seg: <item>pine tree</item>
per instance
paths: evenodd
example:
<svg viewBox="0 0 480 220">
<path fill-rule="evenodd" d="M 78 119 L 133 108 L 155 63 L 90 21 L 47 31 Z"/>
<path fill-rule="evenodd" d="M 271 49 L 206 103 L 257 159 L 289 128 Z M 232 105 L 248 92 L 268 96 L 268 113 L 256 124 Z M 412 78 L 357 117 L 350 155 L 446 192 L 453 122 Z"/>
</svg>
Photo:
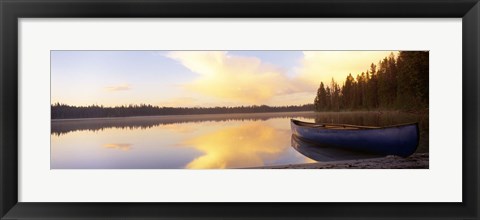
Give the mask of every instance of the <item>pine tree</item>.
<svg viewBox="0 0 480 220">
<path fill-rule="evenodd" d="M 319 89 L 317 91 L 317 96 L 316 96 L 314 104 L 316 112 L 317 111 L 321 111 L 326 110 L 326 101 L 327 97 L 326 96 L 326 91 L 323 82 L 321 82 L 320 85 Z"/>
<path fill-rule="evenodd" d="M 355 79 L 350 72 L 341 87 L 332 79 L 329 86 L 325 87 L 322 81 L 317 92 L 317 96 L 314 101 L 316 111 L 332 110 L 333 111 L 365 109 L 376 109 L 380 108 L 385 109 L 419 109 L 428 108 L 429 94 L 429 53 L 422 51 L 411 51 L 405 52 L 401 51 L 396 58 L 393 53 L 383 59 L 376 65 L 372 62 L 368 71 L 357 74 Z"/>
</svg>

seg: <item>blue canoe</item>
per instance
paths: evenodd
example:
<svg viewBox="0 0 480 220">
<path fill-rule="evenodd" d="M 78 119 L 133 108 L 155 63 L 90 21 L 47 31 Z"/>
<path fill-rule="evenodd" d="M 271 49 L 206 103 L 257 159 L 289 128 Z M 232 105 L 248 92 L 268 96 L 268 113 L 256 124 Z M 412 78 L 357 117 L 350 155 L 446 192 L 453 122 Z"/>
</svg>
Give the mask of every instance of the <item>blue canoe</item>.
<svg viewBox="0 0 480 220">
<path fill-rule="evenodd" d="M 419 141 L 419 132 L 418 123 L 398 125 L 385 127 L 378 127 L 362 126 L 339 124 L 320 124 L 304 122 L 292 119 L 291 122 L 291 128 L 294 135 L 311 142 L 317 142 L 331 147 L 335 147 L 357 151 L 361 151 L 384 155 L 395 155 L 404 157 L 408 157 L 416 151 Z"/>
</svg>

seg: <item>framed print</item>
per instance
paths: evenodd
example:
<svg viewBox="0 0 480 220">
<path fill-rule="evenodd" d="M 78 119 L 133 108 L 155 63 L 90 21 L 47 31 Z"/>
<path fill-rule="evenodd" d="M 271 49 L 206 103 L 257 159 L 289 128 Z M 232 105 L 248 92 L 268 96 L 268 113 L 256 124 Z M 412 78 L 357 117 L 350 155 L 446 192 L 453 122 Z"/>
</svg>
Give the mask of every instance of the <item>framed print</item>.
<svg viewBox="0 0 480 220">
<path fill-rule="evenodd" d="M 479 4 L 477 0 L 457 1 L 288 1 L 239 2 L 235 1 L 100 1 L 78 0 L 50 1 L 1 1 L 2 24 L 1 59 L 1 219 L 148 218 L 168 219 L 199 218 L 294 219 L 379 218 L 478 219 L 478 157 L 478 53 Z"/>
<path fill-rule="evenodd" d="M 429 162 L 428 145 L 428 95 L 429 51 L 270 51 L 264 50 L 202 51 L 73 51 L 50 51 L 51 80 L 51 130 L 50 169 L 235 169 L 248 168 L 285 169 L 302 168 L 366 168 L 370 169 L 407 168 L 428 169 Z M 369 70 L 360 72 L 355 66 L 365 66 L 364 61 L 379 58 L 379 64 L 369 63 Z M 355 76 L 341 74 L 350 71 L 359 71 Z M 349 61 L 350 70 L 340 69 Z M 376 111 L 369 110 L 381 108 L 386 110 Z M 293 64 L 284 61 L 293 59 Z M 144 68 L 137 65 L 141 61 Z M 81 79 L 77 74 L 82 71 Z"/>
</svg>

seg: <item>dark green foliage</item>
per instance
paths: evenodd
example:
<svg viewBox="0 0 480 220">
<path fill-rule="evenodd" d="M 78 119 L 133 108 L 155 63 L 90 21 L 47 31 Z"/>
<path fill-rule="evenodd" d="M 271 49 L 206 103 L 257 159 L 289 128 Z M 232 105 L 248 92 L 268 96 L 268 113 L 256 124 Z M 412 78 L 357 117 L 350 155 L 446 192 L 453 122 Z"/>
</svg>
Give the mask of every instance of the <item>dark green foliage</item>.
<svg viewBox="0 0 480 220">
<path fill-rule="evenodd" d="M 342 98 L 343 105 L 345 109 L 352 109 L 355 107 L 355 103 L 354 101 L 356 96 L 355 93 L 356 92 L 355 89 L 356 85 L 355 80 L 351 74 L 349 74 L 346 79 L 345 83 L 343 87 L 342 94 L 343 94 L 341 100 Z"/>
<path fill-rule="evenodd" d="M 330 85 L 331 91 L 331 110 L 336 111 L 340 110 L 340 102 L 341 104 L 340 97 L 340 89 L 339 85 L 335 82 L 333 77 Z"/>
<path fill-rule="evenodd" d="M 397 101 L 397 106 L 409 109 L 418 106 L 422 108 L 428 108 L 429 96 L 429 86 L 428 82 L 429 78 L 429 59 L 428 52 L 401 52 L 397 60 L 398 65 L 404 67 L 398 71 L 398 79 L 399 83 L 397 93 L 399 97 Z"/>
<path fill-rule="evenodd" d="M 325 88 L 323 82 L 320 83 L 320 87 L 317 91 L 317 95 L 314 101 L 314 107 L 316 111 L 336 111 L 340 110 L 343 105 L 341 98 L 341 89 L 339 85 L 335 82 L 333 78 L 332 79 L 330 85 Z"/>
<path fill-rule="evenodd" d="M 320 85 L 319 91 L 314 101 L 315 111 L 361 110 L 382 109 L 415 110 L 423 110 L 428 108 L 429 96 L 429 53 L 422 51 L 401 51 L 396 58 L 393 53 L 379 62 L 378 66 L 372 63 L 369 70 L 356 75 L 355 79 L 350 72 L 347 77 L 341 89 L 336 83 L 333 78 L 329 87 L 325 91 L 323 81 Z"/>
<path fill-rule="evenodd" d="M 314 106 L 316 111 L 321 111 L 326 110 L 327 103 L 326 92 L 323 82 L 321 82 L 320 85 L 319 89 L 317 91 L 317 95 L 314 101 Z"/>
<path fill-rule="evenodd" d="M 370 108 L 374 108 L 372 109 L 378 108 L 379 103 L 378 98 L 378 76 L 376 70 L 376 65 L 372 63 L 370 67 L 370 78 L 368 79 L 367 88 L 367 95 L 366 95 L 368 102 L 367 106 Z"/>
<path fill-rule="evenodd" d="M 331 96 L 331 91 L 330 87 L 327 86 L 326 93 L 326 110 L 331 110 L 332 105 L 331 104 L 332 94 Z"/>
</svg>

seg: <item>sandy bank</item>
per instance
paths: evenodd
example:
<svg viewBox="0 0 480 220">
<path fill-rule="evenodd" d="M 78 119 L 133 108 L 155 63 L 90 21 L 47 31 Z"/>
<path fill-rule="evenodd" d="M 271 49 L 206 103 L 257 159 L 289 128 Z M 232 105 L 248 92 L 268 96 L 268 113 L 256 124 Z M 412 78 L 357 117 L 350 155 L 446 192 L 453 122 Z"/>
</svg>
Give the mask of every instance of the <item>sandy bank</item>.
<svg viewBox="0 0 480 220">
<path fill-rule="evenodd" d="M 396 156 L 389 156 L 380 158 L 357 160 L 340 161 L 332 162 L 323 162 L 300 164 L 293 164 L 270 166 L 259 167 L 249 168 L 252 169 L 429 169 L 429 153 L 416 153 L 407 158 L 404 158 Z"/>
</svg>

